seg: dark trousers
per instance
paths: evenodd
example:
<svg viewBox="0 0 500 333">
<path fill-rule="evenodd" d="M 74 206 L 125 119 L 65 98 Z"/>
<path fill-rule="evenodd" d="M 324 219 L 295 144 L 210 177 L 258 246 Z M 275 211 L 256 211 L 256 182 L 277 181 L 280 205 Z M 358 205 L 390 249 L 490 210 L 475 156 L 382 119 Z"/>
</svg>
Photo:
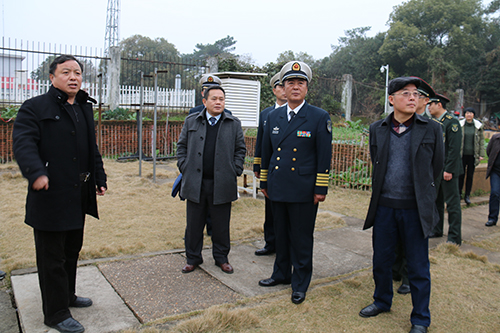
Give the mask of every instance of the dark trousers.
<svg viewBox="0 0 500 333">
<path fill-rule="evenodd" d="M 499 214 L 500 194 L 500 175 L 492 170 L 490 174 L 490 185 L 491 189 L 489 203 L 489 210 L 488 221 L 492 221 L 497 222 Z"/>
<path fill-rule="evenodd" d="M 465 176 L 466 176 L 465 187 L 465 196 L 470 196 L 471 191 L 473 182 L 473 178 L 475 169 L 475 159 L 473 155 L 464 155 L 462 158 L 463 167 L 465 173 L 460 176 L 459 179 L 459 194 L 461 195 L 463 189 L 464 181 Z"/>
<path fill-rule="evenodd" d="M 394 264 L 392 268 L 393 274 L 393 279 L 397 281 L 402 281 L 402 285 L 403 284 L 409 285 L 407 267 L 407 263 L 404 251 L 404 245 L 400 239 L 397 244 L 395 254 L 395 260 Z"/>
<path fill-rule="evenodd" d="M 444 221 L 444 214 L 445 202 L 448 213 L 448 219 L 449 227 L 447 240 L 456 244 L 461 245 L 461 230 L 462 218 L 460 202 L 460 196 L 458 186 L 458 177 L 454 176 L 450 181 L 445 181 L 441 174 L 436 181 L 437 191 L 436 205 L 439 215 L 439 221 L 433 231 L 434 234 L 443 235 Z"/>
<path fill-rule="evenodd" d="M 274 219 L 272 211 L 272 205 L 271 200 L 266 197 L 265 198 L 265 215 L 264 230 L 265 248 L 271 251 L 275 251 L 275 242 Z"/>
<path fill-rule="evenodd" d="M 70 317 L 69 304 L 76 299 L 75 292 L 77 263 L 83 240 L 83 229 L 58 232 L 43 231 L 34 229 L 34 233 L 36 252 L 36 257 L 44 318 L 44 323 L 49 326 L 54 325 Z"/>
<path fill-rule="evenodd" d="M 411 324 L 416 325 L 422 325 L 428 327 L 430 323 L 430 312 L 429 307 L 431 284 L 428 251 L 428 239 L 424 237 L 417 209 L 396 209 L 378 206 L 373 229 L 373 274 L 375 283 L 374 302 L 376 306 L 386 311 L 391 308 L 393 295 L 392 268 L 395 258 L 395 248 L 400 238 L 404 246 L 407 262 L 409 282 L 411 293 L 413 308 L 411 315 Z"/>
<path fill-rule="evenodd" d="M 305 203 L 293 203 L 272 201 L 272 206 L 275 226 L 276 244 L 276 257 L 273 270 L 272 279 L 279 281 L 291 281 L 292 291 L 306 292 L 310 283 L 312 275 L 313 259 L 313 236 L 318 205 L 314 205 L 312 201 Z"/>
<path fill-rule="evenodd" d="M 51 326 L 56 324 L 72 316 L 69 310 L 69 303 L 73 302 L 76 298 L 75 292 L 77 265 L 79 254 L 82 247 L 84 231 L 83 226 L 85 219 L 85 213 L 83 213 L 81 219 L 83 228 L 79 229 L 66 231 L 45 231 L 34 229 L 34 234 L 38 274 L 42 300 L 42 305 L 44 316 L 44 324 Z M 87 183 L 81 182 L 81 202 L 82 212 L 86 212 L 88 204 L 88 198 L 92 187 Z"/>
<path fill-rule="evenodd" d="M 212 225 L 212 249 L 213 257 L 218 265 L 228 262 L 228 256 L 230 249 L 230 226 L 231 202 L 218 205 L 213 205 L 213 199 L 214 179 L 203 179 L 201 186 L 200 204 L 187 200 L 186 206 L 187 224 L 185 238 L 185 243 L 187 263 L 191 265 L 198 265 L 203 263 L 202 253 L 203 243 L 203 230 L 206 223 L 207 214 L 210 214 Z"/>
</svg>

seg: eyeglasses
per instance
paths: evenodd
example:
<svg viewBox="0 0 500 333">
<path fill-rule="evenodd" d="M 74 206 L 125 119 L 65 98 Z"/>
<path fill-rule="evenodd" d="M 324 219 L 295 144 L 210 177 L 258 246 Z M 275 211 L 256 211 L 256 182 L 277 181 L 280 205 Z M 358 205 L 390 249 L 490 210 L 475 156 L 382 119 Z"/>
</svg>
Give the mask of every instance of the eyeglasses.
<svg viewBox="0 0 500 333">
<path fill-rule="evenodd" d="M 403 91 L 405 92 L 398 93 L 394 93 L 391 95 L 400 95 L 406 98 L 408 98 L 412 97 L 416 99 L 420 97 L 421 93 L 417 91 L 412 92 L 408 91 Z"/>
</svg>

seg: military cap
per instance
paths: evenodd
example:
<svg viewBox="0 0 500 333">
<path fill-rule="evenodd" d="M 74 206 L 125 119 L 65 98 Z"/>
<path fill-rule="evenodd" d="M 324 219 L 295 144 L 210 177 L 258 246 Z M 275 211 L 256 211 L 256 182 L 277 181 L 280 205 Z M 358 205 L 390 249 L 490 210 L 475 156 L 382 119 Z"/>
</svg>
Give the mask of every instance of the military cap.
<svg viewBox="0 0 500 333">
<path fill-rule="evenodd" d="M 310 82 L 312 78 L 312 71 L 309 66 L 305 63 L 300 61 L 292 61 L 285 64 L 282 68 L 280 72 L 280 82 L 282 83 L 288 79 L 299 78 L 304 79 Z"/>
<path fill-rule="evenodd" d="M 472 107 L 468 107 L 463 110 L 464 114 L 467 112 L 470 112 L 474 114 L 474 117 L 476 113 L 474 108 Z"/>
<path fill-rule="evenodd" d="M 440 94 L 436 93 L 434 97 L 430 98 L 429 103 L 436 102 L 441 102 L 442 104 L 446 104 L 450 102 L 450 100 L 446 97 Z"/>
<path fill-rule="evenodd" d="M 203 75 L 199 81 L 199 82 L 203 89 L 204 88 L 214 85 L 221 85 L 222 82 L 221 81 L 217 76 L 210 74 L 207 74 Z"/>
<path fill-rule="evenodd" d="M 271 87 L 274 88 L 277 86 L 275 85 L 281 85 L 280 77 L 280 73 L 279 72 L 277 73 L 271 78 L 270 83 Z"/>
<path fill-rule="evenodd" d="M 389 82 L 388 89 L 388 95 L 391 95 L 396 92 L 402 89 L 407 85 L 409 84 L 413 84 L 418 88 L 419 88 L 421 80 L 419 78 L 415 77 L 400 77 L 393 79 Z"/>
<path fill-rule="evenodd" d="M 418 88 L 418 91 L 426 97 L 431 98 L 435 95 L 435 92 L 431 86 L 424 80 L 418 77 L 414 76 L 411 76 L 420 80 L 420 84 Z"/>
</svg>

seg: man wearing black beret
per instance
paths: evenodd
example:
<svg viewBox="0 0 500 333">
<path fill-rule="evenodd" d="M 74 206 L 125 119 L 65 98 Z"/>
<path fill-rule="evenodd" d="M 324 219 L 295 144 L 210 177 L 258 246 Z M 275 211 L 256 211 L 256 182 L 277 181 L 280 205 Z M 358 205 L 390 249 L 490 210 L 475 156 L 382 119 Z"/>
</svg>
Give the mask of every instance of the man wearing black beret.
<svg viewBox="0 0 500 333">
<path fill-rule="evenodd" d="M 429 307 L 431 282 L 428 252 L 428 236 L 438 221 L 438 214 L 435 203 L 436 195 L 434 180 L 441 172 L 443 166 L 444 150 L 441 127 L 436 122 L 416 114 L 420 80 L 414 77 L 401 77 L 391 80 L 388 89 L 388 99 L 394 108 L 394 112 L 370 126 L 370 154 L 373 166 L 372 186 L 372 195 L 364 227 L 366 229 L 373 227 L 373 275 L 375 283 L 374 302 L 361 310 L 359 315 L 366 318 L 376 316 L 381 313 L 390 311 L 393 297 L 392 268 L 395 257 L 395 248 L 398 241 L 403 244 L 407 260 L 409 280 L 413 306 L 411 317 L 412 326 L 410 333 L 425 333 L 430 323 L 430 312 Z"/>
</svg>

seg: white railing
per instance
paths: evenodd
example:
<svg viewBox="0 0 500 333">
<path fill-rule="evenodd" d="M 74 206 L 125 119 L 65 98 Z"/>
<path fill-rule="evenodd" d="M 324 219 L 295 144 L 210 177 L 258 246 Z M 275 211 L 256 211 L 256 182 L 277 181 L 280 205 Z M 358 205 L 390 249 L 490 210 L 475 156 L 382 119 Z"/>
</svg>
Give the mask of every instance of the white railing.
<svg viewBox="0 0 500 333">
<path fill-rule="evenodd" d="M 15 78 L 0 77 L 0 100 L 5 103 L 19 104 L 30 98 L 46 93 L 51 85 L 50 81 L 39 81 L 28 79 L 21 82 Z M 157 105 L 160 107 L 185 108 L 191 108 L 195 106 L 196 90 L 158 88 L 158 96 Z M 134 86 L 120 86 L 120 105 L 127 106 L 140 104 L 140 87 Z M 96 83 L 83 83 L 82 88 L 86 90 L 91 97 L 99 101 L 99 85 Z M 153 87 L 144 87 L 144 103 L 155 103 L 155 92 Z M 107 85 L 103 83 L 102 92 L 102 101 L 103 105 L 108 105 Z"/>
</svg>

